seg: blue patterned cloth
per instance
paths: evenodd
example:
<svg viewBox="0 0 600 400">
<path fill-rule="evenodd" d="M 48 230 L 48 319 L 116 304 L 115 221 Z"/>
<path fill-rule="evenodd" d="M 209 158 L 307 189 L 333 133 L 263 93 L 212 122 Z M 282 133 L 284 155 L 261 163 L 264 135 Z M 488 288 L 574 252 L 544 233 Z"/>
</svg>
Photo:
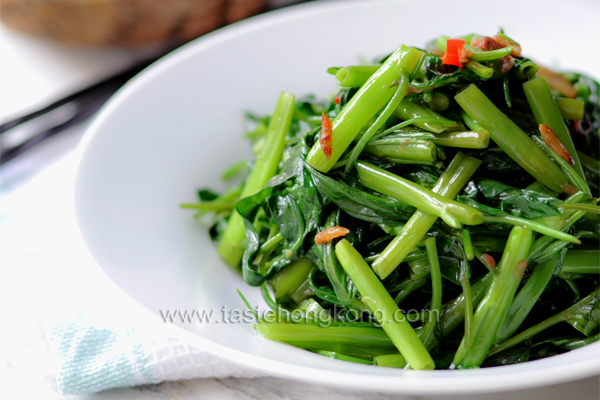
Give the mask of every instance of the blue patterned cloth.
<svg viewBox="0 0 600 400">
<path fill-rule="evenodd" d="M 46 327 L 48 341 L 50 349 L 56 356 L 58 363 L 57 379 L 60 390 L 65 394 L 89 394 L 113 388 L 128 387 L 167 381 L 196 378 L 251 377 L 264 376 L 261 372 L 218 357 L 193 345 L 188 344 L 173 336 L 159 325 L 150 327 L 131 322 L 123 316 L 103 315 L 87 312 L 72 312 L 53 318 Z"/>
<path fill-rule="evenodd" d="M 58 384 L 62 392 L 70 394 L 81 394 L 98 392 L 106 389 L 118 387 L 134 386 L 158 381 L 144 352 L 142 343 L 136 338 L 136 330 L 128 326 L 122 318 L 114 317 L 109 320 L 91 316 L 83 312 L 76 312 L 53 321 L 48 332 L 48 338 L 51 349 L 59 358 Z"/>
</svg>

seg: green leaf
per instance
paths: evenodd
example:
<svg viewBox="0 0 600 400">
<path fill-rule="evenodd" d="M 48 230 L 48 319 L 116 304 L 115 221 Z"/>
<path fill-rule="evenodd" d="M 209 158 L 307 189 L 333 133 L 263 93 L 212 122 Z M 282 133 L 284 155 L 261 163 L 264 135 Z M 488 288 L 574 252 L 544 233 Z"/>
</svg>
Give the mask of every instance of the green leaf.
<svg viewBox="0 0 600 400">
<path fill-rule="evenodd" d="M 437 240 L 437 245 L 442 276 L 456 285 L 461 286 L 461 277 L 463 265 L 466 259 L 462 242 L 455 237 L 443 235 L 438 235 Z M 467 277 L 471 276 L 470 262 L 469 264 L 468 261 L 466 265 Z"/>
<path fill-rule="evenodd" d="M 591 334 L 597 333 L 600 323 L 600 296 L 595 296 L 572 312 L 570 316 L 565 320 L 576 329 L 589 337 Z"/>
<path fill-rule="evenodd" d="M 453 72 L 448 73 L 448 69 L 442 63 L 442 59 L 438 56 L 431 54 L 425 54 L 420 68 L 415 74 L 415 80 L 410 84 L 413 88 L 425 91 L 446 86 L 457 87 L 461 87 L 469 83 L 477 83 L 478 85 L 490 80 L 500 78 L 496 73 L 489 79 L 484 79 L 464 68 L 457 69 Z"/>
<path fill-rule="evenodd" d="M 303 139 L 297 144 L 286 148 L 282 156 L 283 165 L 280 172 L 272 178 L 269 181 L 265 186 L 274 187 L 282 184 L 301 174 L 304 169 L 304 160 L 309 149 Z"/>
<path fill-rule="evenodd" d="M 399 221 L 406 221 L 414 211 L 414 208 L 387 197 L 381 196 L 377 196 L 357 187 L 353 187 L 341 181 L 319 172 L 307 165 L 306 165 L 312 176 L 317 188 L 322 196 L 329 199 L 351 216 L 369 222 L 393 225 L 397 225 Z M 346 175 L 339 174 L 342 178 Z"/>
<path fill-rule="evenodd" d="M 437 168 L 426 166 L 420 166 L 411 171 L 401 175 L 402 176 L 428 189 L 432 189 L 437 182 L 441 173 Z"/>
<path fill-rule="evenodd" d="M 545 344 L 545 345 L 533 347 L 530 353 L 530 361 L 538 360 L 541 359 L 554 356 L 560 354 L 556 346 L 549 344 Z"/>
<path fill-rule="evenodd" d="M 518 217 L 533 219 L 551 216 L 557 216 L 562 214 L 557 207 L 562 201 L 542 193 L 525 189 L 517 189 L 503 183 L 490 179 L 483 179 L 478 184 L 479 193 L 489 202 L 497 206 L 502 210 Z"/>
<path fill-rule="evenodd" d="M 529 347 L 524 348 L 522 347 L 520 348 L 515 348 L 509 349 L 486 359 L 481 366 L 484 367 L 490 367 L 515 364 L 525 362 L 529 360 L 531 351 Z"/>
<path fill-rule="evenodd" d="M 486 214 L 494 216 L 503 216 L 508 214 L 502 210 L 485 205 L 478 202 L 467 196 L 459 195 L 456 200 L 464 204 L 472 207 Z"/>
<path fill-rule="evenodd" d="M 298 257 L 296 253 L 301 247 L 307 232 L 305 228 L 305 224 L 301 209 L 295 197 L 291 194 L 273 194 L 266 199 L 265 210 L 267 216 L 274 220 L 279 227 L 279 232 L 283 235 L 285 242 L 281 255 L 270 261 L 278 266 L 283 266 L 289 264 L 293 257 Z"/>
<path fill-rule="evenodd" d="M 250 286 L 259 286 L 272 277 L 284 267 L 301 255 L 301 247 L 307 233 L 302 213 L 294 196 L 290 194 L 273 194 L 274 188 L 267 187 L 256 194 L 240 200 L 236 205 L 236 209 L 243 219 L 246 230 L 247 243 L 242 260 L 242 267 L 243 277 Z M 278 255 L 270 259 L 265 270 L 260 272 L 254 264 L 260 248 L 260 236 L 254 225 L 254 220 L 261 207 L 265 210 L 267 217 L 271 218 L 277 225 L 281 234 L 284 238 L 283 245 Z"/>
<path fill-rule="evenodd" d="M 320 270 L 316 265 L 309 274 L 308 281 L 311 289 L 318 298 L 322 300 L 342 308 L 341 312 L 348 309 L 362 311 L 367 311 L 366 307 L 358 298 L 354 299 L 349 306 L 345 301 L 338 299 L 337 295 L 332 288 L 322 285 L 323 278 L 327 279 L 326 283 L 330 283 L 325 273 Z M 351 317 L 355 318 L 356 314 Z M 342 312 L 342 316 L 346 314 Z"/>
<path fill-rule="evenodd" d="M 511 158 L 498 147 L 487 148 L 489 149 L 477 150 L 464 150 L 465 154 L 480 159 L 482 164 L 478 171 L 479 174 L 484 175 L 488 175 L 489 173 L 504 174 L 508 172 L 516 172 L 523 173 L 521 167 Z"/>
<path fill-rule="evenodd" d="M 237 211 L 242 217 L 246 230 L 247 244 L 242 259 L 242 271 L 244 280 L 251 286 L 259 286 L 269 279 L 282 268 L 276 269 L 272 268 L 264 274 L 252 268 L 252 264 L 260 246 L 260 237 L 253 224 L 255 217 L 265 201 L 273 192 L 273 188 L 269 187 L 264 189 L 253 195 L 242 199 L 237 202 L 236 207 Z"/>
<path fill-rule="evenodd" d="M 200 189 L 202 190 L 198 190 L 198 195 L 199 198 L 201 202 L 210 201 L 217 199 L 219 196 L 218 194 L 210 190 L 206 189 Z"/>
<path fill-rule="evenodd" d="M 335 253 L 334 246 L 334 241 L 325 244 L 316 246 L 316 252 L 320 258 L 323 269 L 327 276 L 338 300 L 341 305 L 349 306 L 356 296 L 357 290 L 353 283 L 339 262 Z M 339 225 L 340 211 L 337 209 L 330 213 L 325 224 L 322 229 L 324 230 L 331 227 Z"/>
<path fill-rule="evenodd" d="M 511 186 L 491 179 L 481 179 L 477 184 L 478 189 L 480 194 L 488 201 L 492 201 L 502 194 L 504 192 L 508 190 L 515 189 Z"/>
<path fill-rule="evenodd" d="M 343 306 L 343 305 L 338 299 L 336 294 L 332 288 L 322 285 L 320 281 L 322 276 L 327 277 L 324 271 L 319 268 L 317 263 L 310 272 L 308 279 L 308 281 L 311 289 L 317 297 L 323 300 L 336 305 Z M 326 285 L 330 282 L 327 280 Z"/>
<path fill-rule="evenodd" d="M 553 338 L 544 340 L 535 344 L 535 346 L 546 344 L 550 344 L 554 345 L 563 349 L 570 350 L 576 349 L 597 341 L 600 340 L 600 333 L 596 334 L 587 338 L 583 338 L 574 336 Z"/>
<path fill-rule="evenodd" d="M 286 191 L 292 194 L 296 199 L 303 216 L 306 226 L 305 228 L 307 233 L 317 228 L 321 225 L 321 221 L 323 213 L 323 208 L 326 203 L 328 203 L 328 200 L 322 199 L 313 180 L 311 175 L 302 163 L 300 172 L 295 176 L 295 184 Z"/>
<path fill-rule="evenodd" d="M 545 196 L 530 190 L 523 190 L 515 189 L 503 192 L 499 197 L 501 200 L 501 209 L 510 213 L 516 216 L 532 219 L 550 216 L 557 216 L 561 214 L 557 207 L 561 200 L 549 196 Z"/>
</svg>

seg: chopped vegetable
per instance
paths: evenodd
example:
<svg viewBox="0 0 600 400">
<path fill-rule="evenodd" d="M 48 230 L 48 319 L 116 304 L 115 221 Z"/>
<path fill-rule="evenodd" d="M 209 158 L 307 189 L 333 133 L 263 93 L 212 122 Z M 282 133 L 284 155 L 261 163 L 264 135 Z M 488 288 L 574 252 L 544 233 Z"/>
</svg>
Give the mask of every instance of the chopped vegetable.
<svg viewBox="0 0 600 400">
<path fill-rule="evenodd" d="M 406 46 L 402 46 L 395 51 L 361 87 L 359 91 L 354 95 L 332 122 L 332 139 L 331 143 L 332 153 L 328 159 L 320 146 L 315 144 L 306 158 L 307 163 L 312 167 L 322 172 L 327 172 L 332 168 L 356 137 L 361 129 L 389 102 L 396 90 L 393 84 L 400 76 L 402 70 L 411 71 L 415 68 L 422 55 L 422 51 Z"/>
<path fill-rule="evenodd" d="M 390 295 L 385 289 L 383 285 L 360 255 L 347 240 L 343 239 L 336 246 L 336 253 L 343 267 L 356 285 L 362 297 L 362 301 L 366 304 L 375 316 L 383 329 L 413 369 L 434 369 L 434 362 L 421 341 Z"/>
<path fill-rule="evenodd" d="M 555 73 L 526 58 L 519 43 L 501 32 L 493 36 L 468 35 L 452 39 L 442 35 L 426 45 L 427 52 L 403 45 L 386 57 L 367 65 L 337 66 L 328 69 L 340 89 L 325 101 L 282 92 L 272 116 L 249 116 L 255 162 L 238 162 L 225 175 L 242 179 L 220 195 L 210 190 L 197 191 L 198 200 L 181 205 L 208 227 L 224 261 L 240 270 L 247 285 L 259 287 L 269 311 L 255 318 L 258 334 L 336 360 L 384 367 L 417 369 L 480 368 L 518 363 L 562 353 L 600 340 L 600 206 L 600 149 L 600 84 L 581 73 Z"/>
<path fill-rule="evenodd" d="M 285 92 L 281 92 L 275 110 L 271 119 L 265 136 L 264 145 L 257 157 L 254 168 L 248 178 L 240 197 L 243 198 L 252 195 L 260 190 L 275 173 L 283 152 L 285 144 L 285 139 L 291 123 L 294 106 L 295 95 Z M 242 219 L 238 213 L 234 211 L 222 238 L 219 243 L 218 252 L 231 266 L 237 266 L 244 250 L 243 242 L 245 237 L 244 226 Z"/>
</svg>

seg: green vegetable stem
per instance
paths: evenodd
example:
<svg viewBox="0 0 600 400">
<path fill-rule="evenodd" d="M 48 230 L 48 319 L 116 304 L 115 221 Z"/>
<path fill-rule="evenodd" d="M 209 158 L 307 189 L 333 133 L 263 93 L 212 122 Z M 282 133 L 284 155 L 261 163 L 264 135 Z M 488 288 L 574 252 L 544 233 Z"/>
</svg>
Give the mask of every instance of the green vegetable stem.
<svg viewBox="0 0 600 400">
<path fill-rule="evenodd" d="M 561 97 L 557 97 L 555 100 L 558 107 L 561 115 L 564 119 L 571 120 L 580 120 L 584 118 L 584 112 L 585 102 L 581 100 Z"/>
<path fill-rule="evenodd" d="M 502 258 L 499 263 L 497 273 L 486 295 L 477 308 L 474 317 L 474 334 L 473 343 L 467 348 L 464 338 L 454 357 L 453 364 L 455 368 L 475 368 L 480 366 L 484 360 L 489 350 L 495 341 L 496 335 L 507 315 L 513 298 L 527 266 L 526 261 L 532 238 L 532 230 L 522 227 L 514 227 L 511 232 Z"/>
<path fill-rule="evenodd" d="M 335 250 L 340 262 L 358 289 L 363 301 L 373 313 L 390 339 L 413 369 L 434 369 L 435 365 L 427 350 L 405 317 L 382 284 L 362 257 L 347 240 L 343 239 L 336 246 Z"/>
<path fill-rule="evenodd" d="M 432 285 L 432 297 L 430 309 L 430 312 L 439 314 L 442 303 L 442 282 L 441 273 L 438 254 L 436 246 L 436 240 L 434 236 L 425 241 L 430 270 Z M 437 324 L 437 319 L 431 318 L 424 326 L 421 338 L 422 342 L 429 348 L 431 345 L 435 328 Z"/>
<path fill-rule="evenodd" d="M 443 117 L 423 104 L 405 99 L 399 105 L 395 112 L 395 115 L 404 120 L 418 119 L 413 124 L 418 127 L 434 133 L 440 133 L 450 129 L 458 128 L 458 124 L 454 121 Z"/>
<path fill-rule="evenodd" d="M 376 156 L 386 159 L 400 159 L 415 162 L 413 163 L 424 162 L 432 162 L 437 160 L 437 149 L 433 142 L 424 140 L 414 139 L 380 139 L 382 140 L 372 141 L 365 147 L 365 151 Z"/>
<path fill-rule="evenodd" d="M 468 61 L 466 65 L 469 70 L 479 76 L 485 79 L 488 79 L 492 77 L 494 73 L 493 69 L 482 64 L 472 59 Z"/>
<path fill-rule="evenodd" d="M 263 188 L 270 178 L 274 176 L 281 158 L 285 144 L 285 139 L 289 130 L 295 106 L 295 95 L 285 92 L 281 92 L 266 133 L 265 144 L 257 156 L 254 168 L 247 181 L 241 194 L 241 198 L 253 195 Z M 238 266 L 244 251 L 245 227 L 242 218 L 237 211 L 234 211 L 217 249 L 218 252 L 228 264 L 234 267 Z"/>
<path fill-rule="evenodd" d="M 371 66 L 351 66 L 343 67 L 338 70 L 336 74 L 336 80 L 338 84 L 343 87 L 354 88 L 358 88 L 365 84 L 372 75 L 380 69 L 381 65 L 375 65 Z"/>
<path fill-rule="evenodd" d="M 510 307 L 507 319 L 496 335 L 496 343 L 502 342 L 513 335 L 517 330 L 525 319 L 543 292 L 552 277 L 558 263 L 560 254 L 556 252 L 552 257 L 536 266 L 532 274 L 513 301 Z"/>
<path fill-rule="evenodd" d="M 328 172 L 335 164 L 357 135 L 362 127 L 387 104 L 396 91 L 394 82 L 399 79 L 402 71 L 412 72 L 423 53 L 416 49 L 401 45 L 367 81 L 335 118 L 332 122 L 332 154 L 328 160 L 324 153 L 319 142 L 315 143 L 307 157 L 307 163 L 312 167 L 322 172 Z"/>
<path fill-rule="evenodd" d="M 449 225 L 455 228 L 461 228 L 462 224 L 475 225 L 479 224 L 483 222 L 483 214 L 479 211 L 473 208 L 449 199 L 421 186 L 401 177 L 388 172 L 369 163 L 360 161 L 357 165 L 357 169 L 360 180 L 368 188 L 379 192 L 416 207 L 419 211 L 435 215 L 441 218 Z"/>
<path fill-rule="evenodd" d="M 393 354 L 391 355 L 382 355 L 374 357 L 373 364 L 379 366 L 383 367 L 398 368 L 404 368 L 407 363 L 403 356 L 399 354 Z"/>
<path fill-rule="evenodd" d="M 483 51 L 474 51 L 472 55 L 469 58 L 476 61 L 486 61 L 495 60 L 504 57 L 508 55 L 512 52 L 514 48 L 512 46 L 508 46 L 500 49 L 495 50 Z"/>
<path fill-rule="evenodd" d="M 407 92 L 408 88 L 409 78 L 407 73 L 402 71 L 398 83 L 398 88 L 384 109 L 374 122 L 362 136 L 349 155 L 345 170 L 346 173 L 350 172 L 354 166 L 358 157 L 363 150 L 379 129 L 388 119 L 401 102 Z"/>
<path fill-rule="evenodd" d="M 538 124 L 545 124 L 553 131 L 572 157 L 575 163 L 573 167 L 577 173 L 585 183 L 583 170 L 576 151 L 573 142 L 565 124 L 559 107 L 551 92 L 550 88 L 545 77 L 541 76 L 537 76 L 523 84 L 523 88 L 529 104 Z M 585 190 L 589 191 L 586 183 Z M 580 109 L 583 111 L 583 104 Z"/>
<path fill-rule="evenodd" d="M 405 225 L 401 234 L 395 237 L 386 248 L 382 251 L 380 256 L 372 263 L 372 268 L 382 279 L 388 276 L 406 257 L 422 239 L 433 225 L 438 217 L 435 215 L 419 210 L 414 213 Z M 481 161 L 458 152 L 448 167 L 441 176 L 431 191 L 448 199 L 454 198 L 458 193 L 468 182 L 475 171 L 481 163 Z"/>
<path fill-rule="evenodd" d="M 498 146 L 524 169 L 549 189 L 556 192 L 561 192 L 568 189 L 569 184 L 566 176 L 538 146 L 509 118 L 504 114 L 474 85 L 471 85 L 455 96 L 456 101 L 471 118 L 490 132 L 491 137 Z"/>
<path fill-rule="evenodd" d="M 586 275 L 596 275 L 600 274 L 600 252 L 596 249 L 587 249 L 585 250 L 569 250 L 564 259 L 560 271 L 559 276 L 564 279 L 574 279 L 583 277 Z"/>
<path fill-rule="evenodd" d="M 595 313 L 597 319 L 598 311 L 598 305 L 600 301 L 600 288 L 596 288 L 591 293 L 581 300 L 573 305 L 545 320 L 501 343 L 492 348 L 486 356 L 490 357 L 515 346 L 558 323 L 568 321 L 570 318 L 593 318 L 593 315 L 586 317 L 585 314 Z"/>
<path fill-rule="evenodd" d="M 511 74 L 516 78 L 521 80 L 529 78 L 535 75 L 539 68 L 539 66 L 532 61 L 527 59 L 523 60 L 517 61 L 511 70 Z"/>
</svg>

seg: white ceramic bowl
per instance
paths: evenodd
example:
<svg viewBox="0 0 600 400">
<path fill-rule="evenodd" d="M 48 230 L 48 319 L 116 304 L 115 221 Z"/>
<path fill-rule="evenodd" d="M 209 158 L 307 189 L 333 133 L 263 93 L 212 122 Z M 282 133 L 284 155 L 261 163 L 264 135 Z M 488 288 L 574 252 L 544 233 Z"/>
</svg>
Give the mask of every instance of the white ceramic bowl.
<svg viewBox="0 0 600 400">
<path fill-rule="evenodd" d="M 552 358 L 512 366 L 475 370 L 418 372 L 375 367 L 334 360 L 258 337 L 249 324 L 215 322 L 224 308 L 245 309 L 235 290 L 240 287 L 252 303 L 265 309 L 257 289 L 247 287 L 240 277 L 220 260 L 205 230 L 194 221 L 190 213 L 179 209 L 178 203 L 195 201 L 195 190 L 202 187 L 223 188 L 219 175 L 230 163 L 249 157 L 249 144 L 241 139 L 243 131 L 242 111 L 269 113 L 273 108 L 280 91 L 286 90 L 299 95 L 314 93 L 322 97 L 335 92 L 334 78 L 324 72 L 327 67 L 356 63 L 359 57 L 370 58 L 390 52 L 402 43 L 420 46 L 438 34 L 456 35 L 472 32 L 495 33 L 499 25 L 522 44 L 525 53 L 548 65 L 560 61 L 562 67 L 585 70 L 599 77 L 599 58 L 591 42 L 600 12 L 597 4 L 578 2 L 567 5 L 557 0 L 539 3 L 508 0 L 501 3 L 457 1 L 413 1 L 325 2 L 311 3 L 259 16 L 212 33 L 168 55 L 127 84 L 105 107 L 85 137 L 76 186 L 76 210 L 81 232 L 96 260 L 117 285 L 152 312 L 170 309 L 214 310 L 213 323 L 180 323 L 181 328 L 195 334 L 194 340 L 222 356 L 283 376 L 350 388 L 420 394 L 453 394 L 518 389 L 562 382 L 598 374 L 600 368 L 599 343 Z"/>
</svg>

